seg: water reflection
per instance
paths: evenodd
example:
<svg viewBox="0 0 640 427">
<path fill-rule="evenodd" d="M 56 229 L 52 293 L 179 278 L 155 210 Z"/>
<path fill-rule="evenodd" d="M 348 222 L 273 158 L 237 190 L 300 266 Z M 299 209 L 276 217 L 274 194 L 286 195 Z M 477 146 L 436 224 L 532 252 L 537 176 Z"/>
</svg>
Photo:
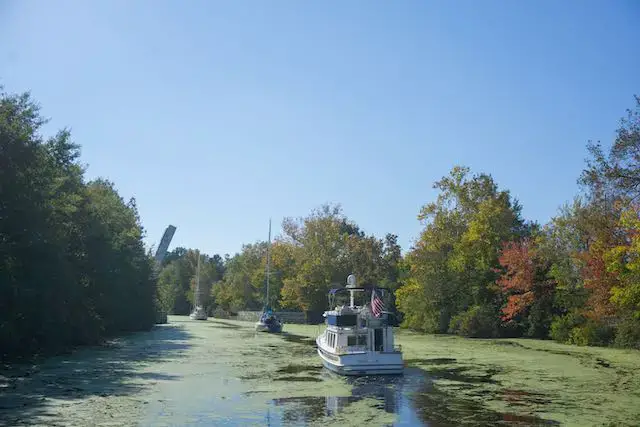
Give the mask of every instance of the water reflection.
<svg viewBox="0 0 640 427">
<path fill-rule="evenodd" d="M 390 414 L 400 414 L 402 408 L 408 405 L 406 396 L 411 392 L 411 388 L 416 388 L 426 380 L 421 370 L 409 368 L 409 375 L 401 376 L 340 377 L 352 387 L 351 396 L 301 397 L 293 397 L 274 399 L 271 403 L 281 410 L 281 421 L 285 424 L 292 424 L 297 425 L 319 421 L 325 417 L 333 417 L 345 411 L 350 405 L 366 398 L 373 400 L 372 407 Z M 333 372 L 326 375 L 337 376 Z"/>
<path fill-rule="evenodd" d="M 331 416 L 340 413 L 350 404 L 365 398 L 374 398 L 378 403 L 375 407 L 388 413 L 397 413 L 398 400 L 401 396 L 402 377 L 361 377 L 359 378 L 349 378 L 345 381 L 352 383 L 353 387 L 351 396 L 346 397 L 334 396 L 327 396 L 325 399 L 326 415 Z"/>
<path fill-rule="evenodd" d="M 271 413 L 270 425 L 301 425 L 318 422 L 327 417 L 334 417 L 348 410 L 349 406 L 366 398 L 372 401 L 368 408 L 395 415 L 394 426 L 413 426 L 418 425 L 433 426 L 467 425 L 480 426 L 511 425 L 559 425 L 556 421 L 542 419 L 532 415 L 519 415 L 494 411 L 488 408 L 483 402 L 482 398 L 495 397 L 490 390 L 480 388 L 483 384 L 474 377 L 469 384 L 461 383 L 459 388 L 451 387 L 439 387 L 431 379 L 443 374 L 439 369 L 434 377 L 422 369 L 408 367 L 403 376 L 349 377 L 342 379 L 353 387 L 350 396 L 302 397 L 293 397 L 274 399 L 271 404 L 278 409 L 277 421 Z M 548 402 L 539 396 L 527 396 L 526 393 L 505 390 L 497 393 L 508 401 L 518 400 L 519 404 L 531 397 L 533 403 L 541 404 Z M 468 387 L 479 387 L 472 393 L 468 394 Z M 484 383 L 494 383 L 485 377 Z"/>
</svg>

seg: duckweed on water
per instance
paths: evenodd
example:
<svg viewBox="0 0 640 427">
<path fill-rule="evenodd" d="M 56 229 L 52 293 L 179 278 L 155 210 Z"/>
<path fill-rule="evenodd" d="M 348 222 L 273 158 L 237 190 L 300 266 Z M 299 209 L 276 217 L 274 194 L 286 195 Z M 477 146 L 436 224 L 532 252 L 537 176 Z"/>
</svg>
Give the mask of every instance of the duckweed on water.
<svg viewBox="0 0 640 427">
<path fill-rule="evenodd" d="M 158 327 L 149 333 L 132 335 L 116 347 L 89 349 L 58 358 L 29 369 L 9 369 L 0 379 L 0 424 L 84 425 L 87 420 L 122 425 L 170 425 L 190 423 L 194 425 L 302 425 L 363 424 L 372 425 L 556 425 L 633 425 L 640 416 L 640 353 L 628 350 L 571 347 L 543 341 L 527 340 L 473 340 L 443 336 L 426 336 L 399 330 L 396 341 L 402 345 L 407 366 L 403 376 L 343 378 L 324 370 L 316 353 L 314 340 L 322 327 L 286 324 L 283 334 L 256 333 L 251 322 L 211 319 L 200 323 L 184 317 L 169 317 L 170 324 Z"/>
</svg>

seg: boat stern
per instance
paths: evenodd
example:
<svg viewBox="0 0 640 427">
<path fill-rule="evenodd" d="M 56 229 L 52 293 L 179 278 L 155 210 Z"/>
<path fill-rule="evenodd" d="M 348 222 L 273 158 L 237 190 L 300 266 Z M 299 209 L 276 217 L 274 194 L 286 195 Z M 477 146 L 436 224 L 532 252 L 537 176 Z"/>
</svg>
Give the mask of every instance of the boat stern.
<svg viewBox="0 0 640 427">
<path fill-rule="evenodd" d="M 269 325 L 259 321 L 255 323 L 255 329 L 257 332 L 261 332 L 280 333 L 282 330 L 282 325 L 280 324 L 275 324 Z"/>
</svg>

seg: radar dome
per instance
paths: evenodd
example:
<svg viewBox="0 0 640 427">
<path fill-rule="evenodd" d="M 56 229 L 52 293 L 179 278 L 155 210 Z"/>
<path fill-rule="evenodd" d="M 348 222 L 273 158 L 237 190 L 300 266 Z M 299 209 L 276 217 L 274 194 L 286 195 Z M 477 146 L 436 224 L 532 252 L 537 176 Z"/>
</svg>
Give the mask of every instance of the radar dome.
<svg viewBox="0 0 640 427">
<path fill-rule="evenodd" d="M 350 288 L 356 287 L 356 279 L 355 275 L 352 274 L 347 277 L 347 287 Z"/>
</svg>

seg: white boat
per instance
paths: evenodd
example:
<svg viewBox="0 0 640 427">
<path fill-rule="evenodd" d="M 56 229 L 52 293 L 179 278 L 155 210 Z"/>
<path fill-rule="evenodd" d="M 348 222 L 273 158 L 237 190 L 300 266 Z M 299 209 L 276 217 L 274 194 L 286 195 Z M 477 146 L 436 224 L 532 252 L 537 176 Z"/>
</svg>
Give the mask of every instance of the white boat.
<svg viewBox="0 0 640 427">
<path fill-rule="evenodd" d="M 394 333 L 393 328 L 389 323 L 388 315 L 383 302 L 384 295 L 390 291 L 384 288 L 371 286 L 363 287 L 356 287 L 355 276 L 351 275 L 347 278 L 348 287 L 332 289 L 329 294 L 330 307 L 334 306 L 337 294 L 348 291 L 350 295 L 350 302 L 349 306 L 342 305 L 324 313 L 326 328 L 316 339 L 317 351 L 325 368 L 342 375 L 369 375 L 402 374 L 404 366 L 401 348 L 394 345 Z M 370 295 L 370 302 L 360 306 L 355 304 L 355 293 Z"/>
<path fill-rule="evenodd" d="M 269 233 L 267 251 L 266 274 L 266 294 L 264 307 L 259 319 L 255 324 L 256 331 L 263 332 L 280 333 L 282 330 L 282 321 L 271 311 L 269 303 L 269 296 L 270 266 L 270 257 L 271 235 L 271 220 L 269 220 Z"/>
<path fill-rule="evenodd" d="M 196 306 L 192 313 L 190 314 L 190 318 L 193 320 L 207 320 L 208 316 L 205 309 L 201 306 Z"/>
<path fill-rule="evenodd" d="M 206 311 L 204 307 L 200 303 L 201 299 L 200 290 L 200 277 L 199 273 L 200 269 L 200 254 L 198 250 L 197 255 L 198 257 L 197 261 L 196 278 L 196 287 L 194 295 L 195 308 L 189 317 L 193 320 L 207 320 L 208 316 Z"/>
</svg>

